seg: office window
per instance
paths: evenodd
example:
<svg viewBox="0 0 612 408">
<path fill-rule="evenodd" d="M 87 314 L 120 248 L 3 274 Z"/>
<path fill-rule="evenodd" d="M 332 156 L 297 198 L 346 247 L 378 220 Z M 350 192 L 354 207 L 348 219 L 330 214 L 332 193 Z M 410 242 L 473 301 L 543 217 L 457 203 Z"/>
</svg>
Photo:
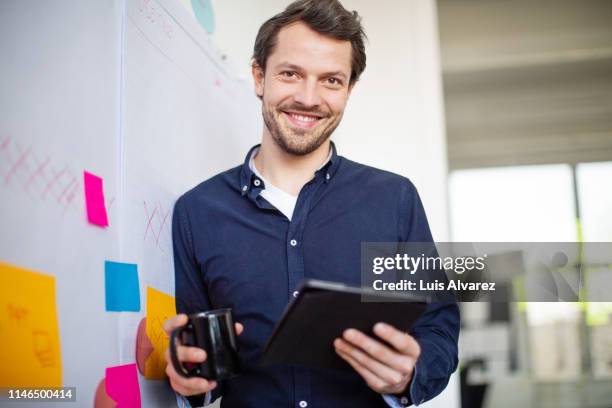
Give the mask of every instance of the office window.
<svg viewBox="0 0 612 408">
<path fill-rule="evenodd" d="M 581 216 L 583 240 L 587 242 L 612 242 L 612 162 L 600 162 L 598 163 L 585 163 L 577 166 L 578 193 Z"/>
<path fill-rule="evenodd" d="M 504 167 L 453 171 L 449 180 L 450 196 L 451 235 L 453 241 L 522 242 L 539 241 L 543 242 L 576 241 L 577 234 L 571 166 L 565 165 L 540 165 L 536 166 Z"/>
</svg>

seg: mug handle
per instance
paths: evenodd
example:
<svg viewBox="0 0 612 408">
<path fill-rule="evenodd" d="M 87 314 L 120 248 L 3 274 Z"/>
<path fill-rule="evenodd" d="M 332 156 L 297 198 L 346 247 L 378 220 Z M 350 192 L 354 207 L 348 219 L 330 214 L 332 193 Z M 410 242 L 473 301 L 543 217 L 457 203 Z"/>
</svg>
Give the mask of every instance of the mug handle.
<svg viewBox="0 0 612 408">
<path fill-rule="evenodd" d="M 189 378 L 194 375 L 182 365 L 177 356 L 176 341 L 182 338 L 182 334 L 186 331 L 193 329 L 190 323 L 185 326 L 179 327 L 173 330 L 171 333 L 169 344 L 170 348 L 170 355 L 173 366 L 176 372 L 184 377 Z"/>
</svg>

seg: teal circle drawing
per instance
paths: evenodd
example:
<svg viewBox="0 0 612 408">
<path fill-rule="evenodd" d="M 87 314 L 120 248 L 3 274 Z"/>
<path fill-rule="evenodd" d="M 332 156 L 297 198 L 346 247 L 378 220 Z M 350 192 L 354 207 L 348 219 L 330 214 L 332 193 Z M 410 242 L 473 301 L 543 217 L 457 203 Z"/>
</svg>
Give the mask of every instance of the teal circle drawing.
<svg viewBox="0 0 612 408">
<path fill-rule="evenodd" d="M 191 4 L 196 18 L 199 23 L 208 33 L 213 34 L 215 27 L 215 22 L 213 10 L 211 0 L 191 0 Z"/>
</svg>

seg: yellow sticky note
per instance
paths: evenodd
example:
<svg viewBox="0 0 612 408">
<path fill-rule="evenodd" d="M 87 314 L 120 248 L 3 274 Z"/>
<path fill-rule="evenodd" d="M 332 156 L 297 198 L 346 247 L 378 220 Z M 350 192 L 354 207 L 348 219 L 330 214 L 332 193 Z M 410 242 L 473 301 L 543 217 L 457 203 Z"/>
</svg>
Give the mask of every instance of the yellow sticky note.
<svg viewBox="0 0 612 408">
<path fill-rule="evenodd" d="M 55 286 L 55 277 L 41 274 L 0 262 L 0 359 L 2 366 L 0 370 L 0 388 L 21 387 L 62 387 L 62 366 L 59 334 L 56 307 Z"/>
<path fill-rule="evenodd" d="M 150 287 L 147 287 L 146 314 L 146 333 L 153 346 L 153 351 L 146 362 L 145 371 L 145 378 L 150 379 L 165 379 L 165 374 L 166 362 L 164 356 L 165 351 L 169 343 L 169 339 L 163 328 L 164 321 L 176 314 L 175 301 L 174 297 L 166 294 Z"/>
</svg>

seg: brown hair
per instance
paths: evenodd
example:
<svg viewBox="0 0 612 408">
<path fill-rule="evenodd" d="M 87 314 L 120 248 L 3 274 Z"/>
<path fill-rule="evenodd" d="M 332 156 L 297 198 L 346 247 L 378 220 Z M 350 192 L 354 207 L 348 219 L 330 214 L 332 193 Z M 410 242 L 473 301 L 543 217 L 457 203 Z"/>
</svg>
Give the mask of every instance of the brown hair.
<svg viewBox="0 0 612 408">
<path fill-rule="evenodd" d="M 280 29 L 294 22 L 302 21 L 315 31 L 323 35 L 339 40 L 350 41 L 352 48 L 351 75 L 349 83 L 353 84 L 358 80 L 366 65 L 366 57 L 364 43 L 365 34 L 361 25 L 361 19 L 356 11 L 350 12 L 344 8 L 338 0 L 297 0 L 289 5 L 285 10 L 266 21 L 260 28 L 255 41 L 253 59 L 255 63 L 265 71 L 268 56 L 274 51 L 278 33 Z"/>
</svg>

